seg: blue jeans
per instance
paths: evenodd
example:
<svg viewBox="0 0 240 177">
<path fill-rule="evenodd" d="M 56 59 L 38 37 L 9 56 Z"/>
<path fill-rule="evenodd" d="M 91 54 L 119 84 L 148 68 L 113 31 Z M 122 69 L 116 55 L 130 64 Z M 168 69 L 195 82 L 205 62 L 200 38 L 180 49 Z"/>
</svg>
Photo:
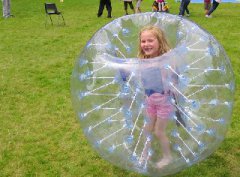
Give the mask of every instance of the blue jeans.
<svg viewBox="0 0 240 177">
<path fill-rule="evenodd" d="M 208 14 L 209 15 L 214 11 L 215 11 L 219 4 L 219 3 L 214 0 L 213 1 L 213 2 L 212 6 L 209 11 Z"/>
<path fill-rule="evenodd" d="M 180 10 L 179 15 L 180 15 L 184 16 L 185 10 L 188 15 L 189 13 L 188 6 L 190 2 L 190 0 L 182 0 L 180 7 Z"/>
</svg>

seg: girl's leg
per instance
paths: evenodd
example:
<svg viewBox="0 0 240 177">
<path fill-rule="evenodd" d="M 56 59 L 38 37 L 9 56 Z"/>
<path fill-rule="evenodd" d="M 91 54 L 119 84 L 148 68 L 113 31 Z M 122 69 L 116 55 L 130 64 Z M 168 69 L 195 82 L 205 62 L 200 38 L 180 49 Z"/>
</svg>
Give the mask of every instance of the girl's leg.
<svg viewBox="0 0 240 177">
<path fill-rule="evenodd" d="M 157 164 L 158 168 L 162 168 L 163 166 L 167 165 L 171 162 L 172 158 L 170 149 L 170 145 L 169 140 L 167 136 L 165 130 L 166 132 L 167 122 L 168 124 L 168 119 L 157 118 L 155 126 L 155 133 L 161 144 L 161 148 L 163 152 L 163 157 Z"/>
<path fill-rule="evenodd" d="M 148 158 L 148 151 L 150 147 L 151 149 L 151 140 L 147 140 L 147 136 L 148 138 L 152 133 L 154 129 L 157 118 L 155 117 L 151 117 L 153 118 L 149 118 L 149 120 L 145 124 L 143 128 L 143 131 L 146 138 L 146 142 L 144 147 L 139 161 L 141 164 L 145 162 Z"/>
</svg>

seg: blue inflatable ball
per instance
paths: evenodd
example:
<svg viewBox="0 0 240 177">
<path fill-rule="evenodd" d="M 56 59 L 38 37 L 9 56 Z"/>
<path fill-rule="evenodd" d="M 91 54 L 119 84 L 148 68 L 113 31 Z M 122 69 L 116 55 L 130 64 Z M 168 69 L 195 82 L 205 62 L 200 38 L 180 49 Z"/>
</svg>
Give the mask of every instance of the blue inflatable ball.
<svg viewBox="0 0 240 177">
<path fill-rule="evenodd" d="M 71 79 L 71 93 L 73 106 L 85 135 L 92 147 L 105 159 L 111 163 L 125 169 L 152 176 L 163 176 L 176 173 L 206 158 L 215 151 L 223 140 L 231 120 L 234 90 L 235 90 L 234 77 L 230 62 L 223 48 L 213 36 L 191 21 L 177 16 L 165 13 L 140 13 L 119 18 L 111 22 L 95 33 L 85 46 L 76 62 Z M 153 132 L 146 132 L 144 127 L 151 121 L 146 111 L 146 85 L 143 81 L 142 74 L 151 66 L 158 67 L 161 73 L 153 72 L 148 73 L 150 80 L 146 81 L 149 85 L 157 83 L 161 84 L 166 88 L 177 94 L 170 96 L 168 101 L 173 105 L 175 110 L 168 121 L 165 133 L 169 142 L 171 158 L 167 163 L 163 164 L 164 154 L 159 140 Z M 163 30 L 172 48 L 168 53 L 154 59 L 142 60 L 137 59 L 138 45 L 138 36 L 140 29 L 147 25 L 155 25 Z M 178 79 L 176 83 L 173 78 Z M 164 72 L 164 77 L 160 74 Z"/>
</svg>

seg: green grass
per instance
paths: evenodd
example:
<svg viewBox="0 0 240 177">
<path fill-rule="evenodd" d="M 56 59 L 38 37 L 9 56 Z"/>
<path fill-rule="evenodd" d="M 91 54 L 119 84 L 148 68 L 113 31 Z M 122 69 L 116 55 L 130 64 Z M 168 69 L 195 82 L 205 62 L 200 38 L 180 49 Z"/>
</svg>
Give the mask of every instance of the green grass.
<svg viewBox="0 0 240 177">
<path fill-rule="evenodd" d="M 6 19 L 0 19 L 0 121 L 0 177 L 12 176 L 21 177 L 36 176 L 41 177 L 48 176 L 52 177 L 59 176 L 65 177 L 88 176 L 136 177 L 141 175 L 123 170 L 110 164 L 101 158 L 92 149 L 83 134 L 72 108 L 70 96 L 70 77 L 77 57 L 86 43 L 95 32 L 110 21 L 124 14 L 122 1 L 112 0 L 113 12 L 113 19 L 107 19 L 105 10 L 103 17 L 97 19 L 98 0 L 71 0 L 61 3 L 55 0 L 60 10 L 63 11 L 67 26 L 50 25 L 45 29 L 44 0 L 12 0 L 12 12 L 16 18 Z M 231 125 L 224 141 L 218 150 L 205 160 L 173 176 L 178 177 L 237 177 L 240 173 L 240 128 L 239 108 L 240 102 L 240 91 L 236 86 L 235 103 Z M 236 79 L 236 85 L 240 83 L 240 49 L 239 45 L 240 37 L 240 4 L 227 4 L 220 4 L 212 19 L 206 19 L 203 14 L 203 4 L 190 4 L 191 20 L 195 22 L 214 35 L 218 41 L 222 44 L 231 60 Z M 178 13 L 179 3 L 169 0 L 170 10 L 174 15 Z M 142 11 L 150 11 L 152 1 L 143 0 Z"/>
</svg>

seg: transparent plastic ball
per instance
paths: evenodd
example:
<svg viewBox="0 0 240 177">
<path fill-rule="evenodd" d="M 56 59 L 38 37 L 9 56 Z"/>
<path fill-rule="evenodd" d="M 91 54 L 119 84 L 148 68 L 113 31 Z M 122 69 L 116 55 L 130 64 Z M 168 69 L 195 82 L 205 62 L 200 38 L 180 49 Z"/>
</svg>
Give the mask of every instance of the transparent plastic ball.
<svg viewBox="0 0 240 177">
<path fill-rule="evenodd" d="M 213 36 L 191 21 L 177 16 L 165 13 L 153 13 L 149 12 L 125 16 L 114 20 L 96 32 L 83 49 L 75 65 L 71 80 L 71 93 L 73 106 L 85 135 L 92 146 L 102 157 L 111 163 L 125 169 L 152 176 L 163 176 L 176 173 L 206 158 L 215 151 L 223 140 L 231 120 L 234 90 L 234 77 L 230 62 L 223 48 Z M 146 87 L 150 88 L 157 83 L 161 84 L 163 88 L 175 94 L 170 96 L 168 101 L 174 106 L 174 110 L 168 121 L 165 133 L 169 141 L 172 160 L 160 168 L 156 164 L 164 156 L 159 139 L 155 136 L 154 132 L 146 132 L 144 128 L 150 119 L 146 111 Z M 172 48 L 168 53 L 156 58 L 145 60 L 137 59 L 139 30 L 146 25 L 155 25 L 163 30 Z M 148 80 L 143 82 L 143 73 L 147 73 Z M 162 72 L 150 71 L 156 68 Z M 147 144 L 151 144 L 145 152 Z"/>
</svg>

